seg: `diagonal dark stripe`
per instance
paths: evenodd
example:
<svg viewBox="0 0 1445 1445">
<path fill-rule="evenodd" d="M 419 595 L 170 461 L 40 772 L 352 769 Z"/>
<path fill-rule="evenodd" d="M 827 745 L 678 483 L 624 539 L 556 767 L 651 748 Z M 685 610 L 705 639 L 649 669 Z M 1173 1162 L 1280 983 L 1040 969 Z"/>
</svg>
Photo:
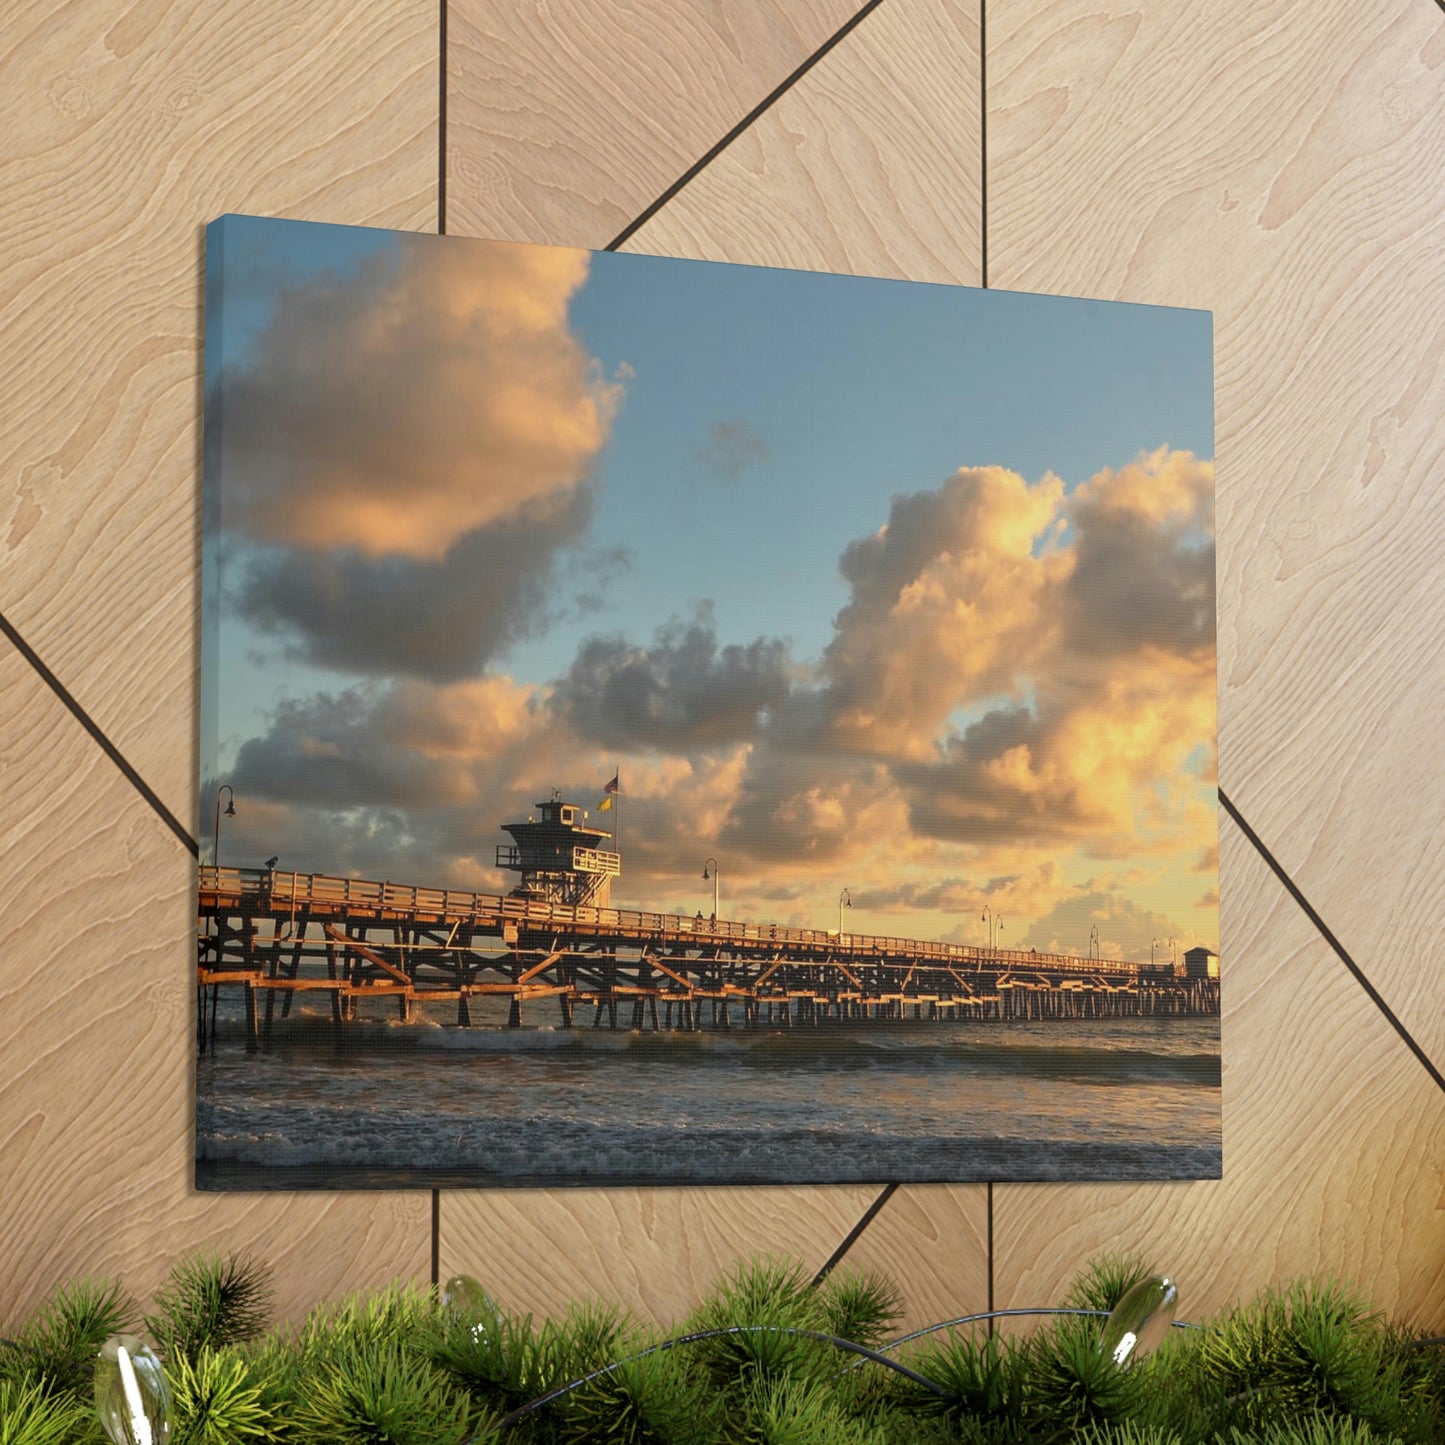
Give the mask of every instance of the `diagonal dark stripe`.
<svg viewBox="0 0 1445 1445">
<path fill-rule="evenodd" d="M 63 684 L 34 651 L 4 615 L 0 613 L 0 628 L 66 707 L 193 856 L 199 857 L 198 843 L 86 712 Z"/>
<path fill-rule="evenodd" d="M 988 234 L 987 219 L 988 189 L 987 130 L 988 109 L 987 102 L 987 78 L 986 0 L 979 0 L 979 63 L 980 85 L 980 145 L 981 149 L 980 192 L 981 213 L 980 217 L 981 287 L 988 289 Z"/>
<path fill-rule="evenodd" d="M 814 1287 L 820 1285 L 841 1261 L 892 1196 L 899 1186 L 896 1182 L 887 1184 L 819 1270 L 811 1282 Z"/>
<path fill-rule="evenodd" d="M 447 71 L 448 49 L 447 27 L 449 0 L 439 0 L 440 8 L 439 33 L 439 62 L 440 78 L 438 108 L 438 158 L 439 168 L 438 191 L 438 235 L 446 235 L 447 177 L 447 146 L 446 137 L 447 123 L 448 77 Z"/>
<path fill-rule="evenodd" d="M 991 1180 L 987 1183 L 986 1204 L 986 1244 L 988 1265 L 987 1272 L 987 1308 L 991 1315 L 995 1309 L 995 1263 L 994 1240 L 994 1184 Z M 990 1320 L 989 1331 L 992 1335 L 994 1328 L 994 1322 Z"/>
<path fill-rule="evenodd" d="M 685 172 L 603 249 L 614 252 L 704 169 L 881 4 L 883 0 L 869 0 L 858 12 L 804 61 L 703 156 Z"/>
<path fill-rule="evenodd" d="M 440 1223 L 441 1189 L 432 1189 L 431 1194 L 431 1249 L 430 1270 L 431 1283 L 434 1288 L 439 1285 L 440 1239 Z"/>
<path fill-rule="evenodd" d="M 1441 1089 L 1445 1091 L 1445 1078 L 1372 984 L 1362 970 L 1292 879 L 1221 788 L 1217 792 L 1220 802 L 1246 837 L 1324 938 L 1381 1013 Z"/>
</svg>

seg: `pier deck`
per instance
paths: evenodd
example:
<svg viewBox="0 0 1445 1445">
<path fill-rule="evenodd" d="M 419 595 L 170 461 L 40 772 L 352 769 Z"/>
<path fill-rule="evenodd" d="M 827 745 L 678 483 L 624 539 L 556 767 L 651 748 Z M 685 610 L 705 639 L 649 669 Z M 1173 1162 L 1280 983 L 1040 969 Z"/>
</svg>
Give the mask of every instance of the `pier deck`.
<svg viewBox="0 0 1445 1445">
<path fill-rule="evenodd" d="M 399 1017 L 409 1018 L 417 1002 L 456 1002 L 458 1024 L 472 1024 L 474 1002 L 506 1000 L 508 1027 L 531 1021 L 641 1029 L 815 1026 L 826 1021 L 1065 1018 L 1218 1013 L 1218 978 L 1183 977 L 1129 962 L 601 907 L 308 874 L 201 866 L 198 897 L 198 988 L 210 997 L 210 1027 L 201 1008 L 200 1042 L 213 1033 L 217 993 L 223 985 L 243 990 L 249 1043 L 258 1043 L 298 993 L 326 993 L 338 1025 L 355 1016 L 361 999 L 395 999 Z"/>
</svg>

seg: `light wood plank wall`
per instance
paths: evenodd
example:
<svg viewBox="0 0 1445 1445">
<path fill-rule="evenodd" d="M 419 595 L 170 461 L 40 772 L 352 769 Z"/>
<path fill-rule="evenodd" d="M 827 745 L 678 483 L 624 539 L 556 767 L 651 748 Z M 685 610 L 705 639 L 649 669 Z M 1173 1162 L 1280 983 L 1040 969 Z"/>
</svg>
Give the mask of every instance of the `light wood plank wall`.
<svg viewBox="0 0 1445 1445">
<path fill-rule="evenodd" d="M 622 7 L 575 0 L 450 0 L 444 78 L 437 0 L 312 5 L 29 0 L 0 20 L 0 355 L 0 610 L 178 820 L 194 818 L 201 225 L 227 210 L 598 247 L 630 229 L 627 250 L 1205 307 L 1216 313 L 1222 786 L 1437 1065 L 1445 1063 L 1440 951 L 1445 780 L 1433 757 L 1445 664 L 1439 484 L 1445 435 L 1445 229 L 1445 16 L 1432 1 L 1242 1 L 976 0 L 883 0 L 716 155 L 708 154 L 858 12 L 851 0 L 635 0 Z M 15 646 L 0 636 L 0 1206 L 7 1223 L 0 1321 L 82 1270 L 122 1274 L 144 1298 L 180 1249 L 204 1243 L 251 1246 L 276 1264 L 282 1311 L 394 1278 L 428 1279 L 434 1235 L 425 1193 L 220 1197 L 190 1191 L 190 854 Z M 1093 1251 L 1137 1247 L 1181 1278 L 1187 1312 L 1204 1311 L 1303 1270 L 1334 1270 L 1420 1324 L 1445 1324 L 1445 1112 L 1441 1092 L 1232 820 L 1222 819 L 1226 1178 L 1221 1184 L 996 1187 L 936 1187 L 899 1189 L 849 1254 L 900 1281 L 910 1324 L 981 1306 L 1049 1302 Z M 648 1318 L 675 1318 L 740 1253 L 767 1249 L 820 1264 L 874 1196 L 857 1188 L 443 1193 L 438 1263 L 487 1275 L 508 1305 L 546 1311 L 581 1293 L 614 1295 Z"/>
</svg>

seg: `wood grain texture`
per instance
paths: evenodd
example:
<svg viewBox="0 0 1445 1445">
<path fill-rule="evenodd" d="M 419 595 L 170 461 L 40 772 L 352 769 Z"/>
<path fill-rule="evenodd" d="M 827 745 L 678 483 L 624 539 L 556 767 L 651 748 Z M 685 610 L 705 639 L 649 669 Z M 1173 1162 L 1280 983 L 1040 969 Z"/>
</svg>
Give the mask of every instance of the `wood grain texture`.
<svg viewBox="0 0 1445 1445">
<path fill-rule="evenodd" d="M 877 1195 L 875 1186 L 850 1186 L 798 1189 L 776 1187 L 445 1192 L 442 1196 L 440 1276 L 465 1273 L 478 1277 L 502 1307 L 542 1314 L 557 1312 L 577 1298 L 595 1297 L 622 1303 L 641 1319 L 661 1324 L 679 1321 L 737 1261 L 765 1255 L 797 1261 L 812 1271 L 820 1267 Z"/>
<path fill-rule="evenodd" d="M 981 278 L 979 17 L 976 0 L 943 4 L 920 0 L 887 0 L 624 244 L 629 251 L 977 286 Z"/>
<path fill-rule="evenodd" d="M 860 8 L 862 0 L 635 0 L 602 6 L 571 0 L 453 0 L 448 11 L 447 228 L 449 233 L 600 248 L 620 232 L 717 143 Z"/>
<path fill-rule="evenodd" d="M 1220 772 L 1225 789 L 1438 1065 L 1445 1066 L 1445 969 L 1441 969 L 1445 782 L 1434 748 L 1445 684 L 1445 515 L 1437 501 L 1445 444 L 1445 319 L 1433 299 L 1445 293 L 1445 13 L 1422 0 L 1299 5 L 1074 0 L 1000 0 L 988 8 L 990 277 L 997 286 L 1213 308 L 1216 334 L 1220 659 Z"/>
<path fill-rule="evenodd" d="M 311 5 L 83 0 L 65 7 L 29 2 L 0 29 L 0 331 L 5 339 L 4 385 L 0 387 L 0 608 L 183 822 L 194 828 L 202 226 L 228 210 L 432 230 L 436 226 L 439 13 L 431 0 L 326 1 Z"/>
<path fill-rule="evenodd" d="M 898 1327 L 901 1332 L 988 1308 L 987 1186 L 973 1185 L 906 1185 L 899 1188 L 852 1248 L 840 1268 L 875 1269 L 896 1283 L 900 1289 L 902 1314 Z"/>
<path fill-rule="evenodd" d="M 280 1317 L 296 1317 L 317 1301 L 403 1277 L 426 1282 L 430 1261 L 430 1206 L 427 1194 L 199 1195 L 191 1189 L 194 1115 L 194 864 L 175 839 L 7 641 L 0 639 L 0 1095 L 0 1215 L 4 1220 L 6 1270 L 0 1278 L 0 1321 L 14 1320 L 62 1282 L 91 1272 L 119 1278 L 144 1302 L 180 1254 L 201 1247 L 249 1249 L 274 1268 Z"/>
<path fill-rule="evenodd" d="M 1103 1251 L 1134 1250 L 1176 1279 L 1181 1289 L 1180 1316 L 1193 1319 L 1255 1295 L 1264 1285 L 1324 1272 L 1363 1289 L 1378 1306 L 1432 1330 L 1445 1324 L 1445 1115 L 1439 1091 L 1229 819 L 1221 824 L 1222 924 L 1224 1180 L 1150 1185 L 1001 1185 L 995 1187 L 995 1287 L 999 1308 L 1058 1303 L 1086 1260 Z"/>
</svg>

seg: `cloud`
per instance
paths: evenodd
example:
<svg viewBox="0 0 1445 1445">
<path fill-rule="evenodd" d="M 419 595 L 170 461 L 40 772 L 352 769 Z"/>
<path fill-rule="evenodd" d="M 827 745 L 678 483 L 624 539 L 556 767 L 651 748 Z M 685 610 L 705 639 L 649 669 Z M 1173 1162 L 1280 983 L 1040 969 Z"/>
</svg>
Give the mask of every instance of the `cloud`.
<svg viewBox="0 0 1445 1445">
<path fill-rule="evenodd" d="M 753 433 L 746 419 L 715 422 L 710 428 L 708 445 L 694 449 L 694 459 L 721 478 L 735 481 L 749 466 L 767 459 L 770 454 L 767 445 Z"/>
<path fill-rule="evenodd" d="M 395 251 L 372 257 L 351 277 L 325 277 L 281 292 L 269 323 L 245 365 L 226 370 L 221 414 L 225 528 L 256 540 L 314 550 L 350 548 L 366 556 L 440 560 L 465 534 L 495 522 L 527 503 L 576 486 L 590 473 L 620 399 L 619 386 L 605 380 L 567 324 L 567 303 L 587 278 L 588 253 L 556 248 L 401 237 Z"/>
<path fill-rule="evenodd" d="M 1045 604 L 1067 569 L 1067 560 L 1035 549 L 1054 521 L 1063 498 L 1063 483 L 1051 476 L 1032 487 L 1012 471 L 991 467 L 961 469 L 934 491 L 894 497 L 886 524 L 876 533 L 848 545 L 839 567 L 851 590 L 823 659 L 830 732 L 835 742 L 866 751 L 927 757 L 947 714 L 962 701 L 1012 687 L 1051 648 L 1061 622 Z"/>
<path fill-rule="evenodd" d="M 593 494 L 587 487 L 527 501 L 510 514 L 461 537 L 442 558 L 373 557 L 352 549 L 268 548 L 239 558 L 240 577 L 231 590 L 238 612 L 261 631 L 281 639 L 289 655 L 319 666 L 371 675 L 407 674 L 442 682 L 477 674 L 519 639 L 541 631 L 560 611 L 553 560 L 561 549 L 582 542 L 592 514 Z"/>
<path fill-rule="evenodd" d="M 784 641 L 761 637 L 748 644 L 719 646 L 710 608 L 703 607 L 690 623 L 676 620 L 658 629 L 651 647 L 637 647 L 620 636 L 593 636 L 584 642 L 568 671 L 553 689 L 553 705 L 589 739 L 623 750 L 656 749 L 678 752 L 729 745 L 756 735 L 762 715 L 784 703 L 794 674 Z"/>
<path fill-rule="evenodd" d="M 1089 687 L 1040 685 L 1040 698 L 1032 705 L 1007 705 L 950 734 L 931 763 L 902 763 L 895 769 L 910 799 L 913 826 L 926 834 L 959 842 L 984 843 L 1029 840 L 1084 844 L 1101 856 L 1134 856 L 1147 851 L 1151 838 L 1168 837 L 1186 825 L 1192 842 L 1197 827 L 1192 786 L 1160 795 L 1160 786 L 1179 780 L 1189 756 L 1214 727 L 1215 686 L 1212 659 L 1179 656 L 1149 649 L 1132 659 L 1118 662 Z"/>
<path fill-rule="evenodd" d="M 1138 901 L 1164 895 L 1164 863 L 1146 877 L 1139 859 L 1166 859 L 1175 873 L 1211 871 L 1216 818 L 1201 759 L 1210 754 L 1216 715 L 1212 624 L 1196 609 L 1209 518 L 1203 465 L 1186 455 L 1156 452 L 1070 495 L 1056 477 L 1033 483 L 1001 468 L 962 468 L 932 490 L 893 497 L 884 524 L 843 551 L 848 596 L 826 650 L 810 665 L 775 636 L 723 643 L 710 609 L 671 621 L 645 642 L 622 636 L 587 637 L 558 678 L 529 684 L 450 670 L 450 652 L 429 660 L 424 643 L 377 616 L 371 648 L 380 657 L 412 649 L 411 675 L 279 709 L 265 735 L 240 750 L 236 786 L 297 811 L 296 836 L 324 848 L 330 827 L 341 860 L 370 859 L 377 830 L 401 830 L 409 867 L 434 867 L 441 879 L 490 878 L 501 825 L 555 787 L 586 808 L 620 761 L 619 823 L 626 862 L 616 895 L 646 908 L 693 896 L 705 856 L 722 860 L 725 893 L 748 916 L 774 918 L 781 902 L 825 927 L 843 884 L 878 931 L 951 933 L 981 942 L 986 904 L 1032 946 L 1086 949 L 1090 925 L 1134 950 L 1140 937 L 1186 935 Z M 555 518 L 549 496 L 452 544 L 452 554 L 513 525 L 512 545 L 492 551 L 493 580 L 510 597 L 555 554 L 553 537 L 584 534 L 585 483 Z M 1078 571 L 1106 544 L 1110 517 L 1123 522 L 1121 559 L 1150 553 L 1178 562 L 1143 572 L 1148 625 L 1123 614 L 1094 582 L 1077 586 Z M 517 633 L 472 634 L 470 658 L 495 657 Z M 1084 858 L 1126 859 L 1109 875 L 1081 885 Z M 445 563 L 351 555 L 358 566 L 395 562 L 406 574 Z M 340 655 L 348 612 L 333 606 L 329 655 Z M 281 608 L 280 576 L 254 606 Z M 528 527 L 544 534 L 527 553 Z"/>
<path fill-rule="evenodd" d="M 885 767 L 861 764 L 847 755 L 788 753 L 775 747 L 750 749 L 725 821 L 718 834 L 719 845 L 749 860 L 751 865 L 785 865 L 791 873 L 836 867 L 875 847 L 880 839 L 901 838 L 906 830 L 906 815 Z"/>
<path fill-rule="evenodd" d="M 1117 654 L 1149 645 L 1177 653 L 1205 652 L 1212 656 L 1215 638 L 1215 551 L 1213 537 L 1214 464 L 1161 448 L 1117 472 L 1106 469 L 1082 485 L 1069 500 L 1067 512 L 1074 530 L 1074 566 L 1064 590 L 1061 615 L 1066 622 L 1068 645 L 1089 656 Z"/>
<path fill-rule="evenodd" d="M 557 610 L 557 556 L 584 543 L 593 508 L 592 472 L 621 399 L 625 368 L 609 382 L 568 326 L 567 303 L 587 278 L 588 253 L 550 248 L 399 237 L 394 250 L 372 256 L 351 276 L 326 275 L 281 290 L 255 347 L 226 368 L 216 414 L 228 594 L 240 617 L 283 641 L 288 655 L 319 666 L 372 675 L 410 674 L 442 682 L 477 673 L 516 640 L 545 626 Z M 616 558 L 595 569 L 604 577 Z"/>
<path fill-rule="evenodd" d="M 1157 957 L 1160 962 L 1168 957 L 1168 940 L 1172 937 L 1181 960 L 1185 949 L 1200 941 L 1196 935 L 1158 912 L 1143 907 L 1125 896 L 1112 892 L 1090 891 L 1079 893 L 1060 902 L 1051 912 L 1034 922 L 1022 939 L 1022 946 L 1043 952 L 1088 954 L 1092 928 L 1097 927 L 1100 955 L 1105 958 L 1125 958 L 1136 962 L 1149 959 L 1154 940 L 1158 942 Z"/>
</svg>

